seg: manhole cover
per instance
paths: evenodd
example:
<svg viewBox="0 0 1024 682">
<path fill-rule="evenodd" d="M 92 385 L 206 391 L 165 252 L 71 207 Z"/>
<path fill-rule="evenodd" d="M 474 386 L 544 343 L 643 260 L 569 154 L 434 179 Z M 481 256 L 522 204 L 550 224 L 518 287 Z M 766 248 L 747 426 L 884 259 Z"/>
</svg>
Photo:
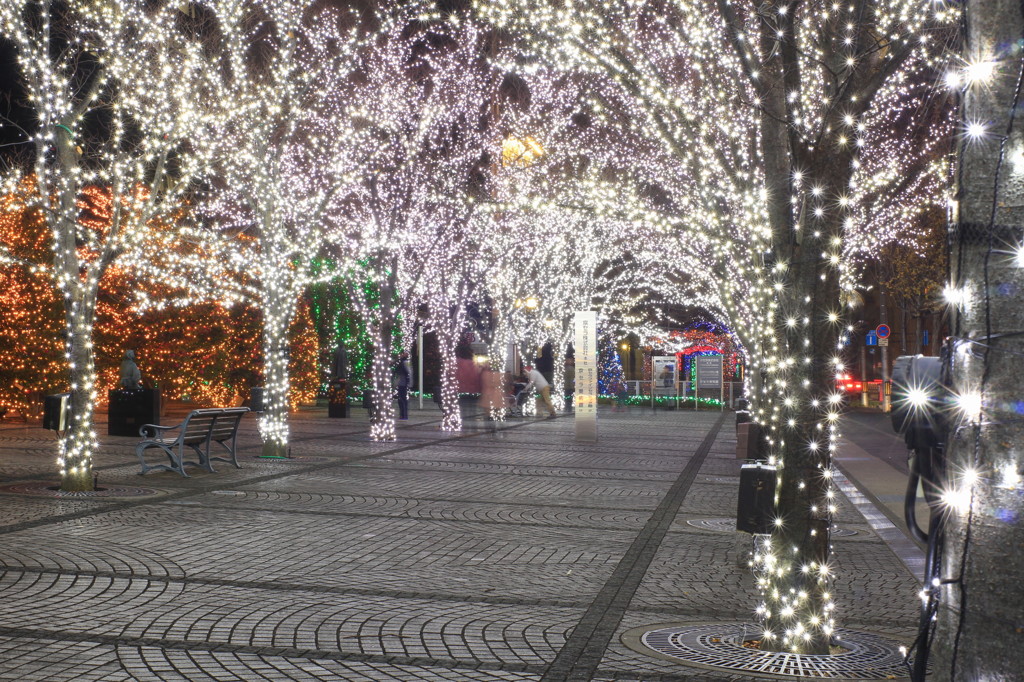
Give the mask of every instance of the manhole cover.
<svg viewBox="0 0 1024 682">
<path fill-rule="evenodd" d="M 733 518 L 704 518 L 702 519 L 691 519 L 687 520 L 688 524 L 699 529 L 718 532 L 736 532 L 736 520 Z M 833 537 L 853 536 L 858 534 L 858 531 L 837 526 L 833 526 L 831 533 Z"/>
<path fill-rule="evenodd" d="M 0 486 L 0 492 L 68 499 L 120 498 L 125 497 L 139 497 L 159 495 L 161 491 L 154 489 L 130 486 L 108 485 L 100 485 L 97 490 L 89 491 L 61 491 L 58 485 L 50 481 L 27 481 Z"/>
<path fill-rule="evenodd" d="M 743 647 L 742 642 L 753 637 L 760 632 L 760 627 L 753 624 L 712 624 L 668 627 L 644 632 L 639 639 L 647 649 L 686 664 L 784 678 L 846 679 L 869 680 L 904 678 L 909 676 L 897 643 L 869 633 L 839 629 L 835 631 L 845 652 L 832 655 L 806 655 L 778 652 L 766 652 Z"/>
</svg>

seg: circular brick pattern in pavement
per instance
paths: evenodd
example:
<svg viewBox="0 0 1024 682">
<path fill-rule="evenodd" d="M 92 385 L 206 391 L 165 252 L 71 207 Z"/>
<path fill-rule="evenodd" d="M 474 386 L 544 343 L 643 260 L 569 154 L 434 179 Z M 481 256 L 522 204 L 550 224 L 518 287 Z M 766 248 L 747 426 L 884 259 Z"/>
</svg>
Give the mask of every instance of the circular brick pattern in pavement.
<svg viewBox="0 0 1024 682">
<path fill-rule="evenodd" d="M 287 458 L 277 457 L 266 457 L 258 455 L 251 457 L 254 461 L 269 462 L 296 463 L 303 463 L 322 462 L 329 461 L 330 458 L 314 456 L 296 456 Z"/>
<path fill-rule="evenodd" d="M 736 532 L 736 518 L 713 518 L 691 519 L 687 520 L 688 524 L 699 529 L 718 532 Z M 857 535 L 858 531 L 837 526 L 833 526 L 830 534 L 834 537 L 840 537 Z"/>
<path fill-rule="evenodd" d="M 909 676 L 897 643 L 873 634 L 841 629 L 836 630 L 843 653 L 828 655 L 804 655 L 781 652 L 769 652 L 743 647 L 743 640 L 756 637 L 761 627 L 748 623 L 722 623 L 663 627 L 652 630 L 629 631 L 623 638 L 624 643 L 640 653 L 655 654 L 684 664 L 726 671 L 740 671 L 780 679 L 799 678 L 865 680 L 896 679 Z"/>
<path fill-rule="evenodd" d="M 739 477 L 733 476 L 720 476 L 708 475 L 701 477 L 701 482 L 712 483 L 718 483 L 729 484 L 739 486 Z"/>
<path fill-rule="evenodd" d="M 51 481 L 26 481 L 1 485 L 0 493 L 11 493 L 67 499 L 77 499 L 143 497 L 161 495 L 163 491 L 151 488 L 113 485 L 101 485 L 97 490 L 89 491 L 61 491 L 58 485 Z"/>
</svg>

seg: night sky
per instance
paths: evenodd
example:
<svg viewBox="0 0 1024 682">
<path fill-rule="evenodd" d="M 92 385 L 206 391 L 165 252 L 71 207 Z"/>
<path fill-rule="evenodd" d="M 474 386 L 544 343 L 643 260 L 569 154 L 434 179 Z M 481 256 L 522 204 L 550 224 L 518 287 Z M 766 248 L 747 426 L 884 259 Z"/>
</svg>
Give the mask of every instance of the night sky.
<svg viewBox="0 0 1024 682">
<path fill-rule="evenodd" d="M 15 53 L 13 47 L 7 42 L 0 39 L 0 117 L 12 119 L 17 123 L 25 127 L 30 127 L 32 123 L 31 112 L 23 107 L 24 101 L 24 93 L 21 87 L 15 59 Z M 0 155 L 7 156 L 17 147 L 8 146 L 25 140 L 24 135 L 7 124 L 6 119 L 0 130 Z"/>
</svg>

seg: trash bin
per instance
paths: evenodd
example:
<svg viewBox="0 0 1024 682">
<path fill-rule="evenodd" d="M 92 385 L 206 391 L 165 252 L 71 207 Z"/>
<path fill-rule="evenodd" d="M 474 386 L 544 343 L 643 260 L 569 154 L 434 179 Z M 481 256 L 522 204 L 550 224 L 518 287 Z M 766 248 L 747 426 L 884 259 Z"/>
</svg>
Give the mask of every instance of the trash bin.
<svg viewBox="0 0 1024 682">
<path fill-rule="evenodd" d="M 43 428 L 48 430 L 65 431 L 70 425 L 70 405 L 71 393 L 61 393 L 59 394 L 48 395 L 44 396 Z"/>
<path fill-rule="evenodd" d="M 741 466 L 740 485 L 737 512 L 737 530 L 753 534 L 770 534 L 774 515 L 774 502 L 777 477 L 776 466 L 761 462 L 745 464 Z"/>
<path fill-rule="evenodd" d="M 328 418 L 349 418 L 349 410 L 347 400 L 347 382 L 343 380 L 338 380 L 330 382 L 328 393 Z"/>
<path fill-rule="evenodd" d="M 108 418 L 108 435 L 123 436 L 139 436 L 139 428 L 145 424 L 160 424 L 160 389 L 117 389 L 109 391 L 108 396 L 109 401 Z"/>
<path fill-rule="evenodd" d="M 373 418 L 375 411 L 374 401 L 375 391 L 371 389 L 364 389 L 362 396 L 362 407 L 366 409 L 369 417 Z"/>
<path fill-rule="evenodd" d="M 253 387 L 250 391 L 250 411 L 258 413 L 263 412 L 265 408 L 264 405 L 264 387 Z"/>
<path fill-rule="evenodd" d="M 744 423 L 750 422 L 751 420 L 749 408 L 749 402 L 745 399 L 738 399 L 735 404 L 735 410 L 737 433 L 739 436 L 739 426 Z"/>
<path fill-rule="evenodd" d="M 748 421 L 737 424 L 737 459 L 756 459 L 758 455 L 758 443 L 761 427 L 756 422 Z"/>
</svg>

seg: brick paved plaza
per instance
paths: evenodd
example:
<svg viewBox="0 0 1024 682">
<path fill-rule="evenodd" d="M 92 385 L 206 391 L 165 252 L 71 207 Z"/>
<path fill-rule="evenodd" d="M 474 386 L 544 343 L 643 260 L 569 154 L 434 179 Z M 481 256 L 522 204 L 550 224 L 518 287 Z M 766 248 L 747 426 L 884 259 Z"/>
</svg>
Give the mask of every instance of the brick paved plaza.
<svg viewBox="0 0 1024 682">
<path fill-rule="evenodd" d="M 739 476 L 732 412 L 655 412 L 633 408 L 629 413 L 602 411 L 597 445 L 574 443 L 572 419 L 508 421 L 496 432 L 469 413 L 465 431 L 455 437 L 439 432 L 437 410 L 413 411 L 394 444 L 370 443 L 364 410 L 347 420 L 326 419 L 324 409 L 299 412 L 293 421 L 293 461 L 260 460 L 254 418 L 245 418 L 240 471 L 221 463 L 216 474 L 194 469 L 188 480 L 166 471 L 139 477 L 133 439 L 104 436 L 97 464 L 101 488 L 150 488 L 150 494 L 89 499 L 40 495 L 38 481 L 55 481 L 53 434 L 17 423 L 0 425 L 0 565 L 0 680 L 743 680 L 768 678 L 705 669 L 635 652 L 623 643 L 623 634 L 666 623 L 750 622 L 756 594 L 749 572 L 738 566 L 746 535 L 694 527 L 688 520 L 734 517 Z M 838 620 L 844 628 L 879 633 L 907 645 L 915 634 L 918 582 L 855 506 L 843 501 L 838 523 L 857 534 L 836 538 Z"/>
</svg>

